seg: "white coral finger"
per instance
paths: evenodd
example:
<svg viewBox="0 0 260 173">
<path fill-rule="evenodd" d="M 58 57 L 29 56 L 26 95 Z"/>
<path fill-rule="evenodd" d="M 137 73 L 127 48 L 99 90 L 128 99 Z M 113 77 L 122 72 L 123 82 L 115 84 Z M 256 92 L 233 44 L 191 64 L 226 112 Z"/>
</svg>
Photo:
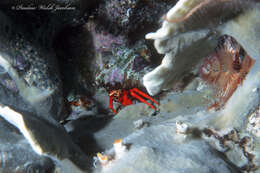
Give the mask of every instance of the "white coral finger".
<svg viewBox="0 0 260 173">
<path fill-rule="evenodd" d="M 169 10 L 166 16 L 167 20 L 179 20 L 180 18 L 184 18 L 189 12 L 192 9 L 199 4 L 205 0 L 179 0 L 175 6 Z"/>
</svg>

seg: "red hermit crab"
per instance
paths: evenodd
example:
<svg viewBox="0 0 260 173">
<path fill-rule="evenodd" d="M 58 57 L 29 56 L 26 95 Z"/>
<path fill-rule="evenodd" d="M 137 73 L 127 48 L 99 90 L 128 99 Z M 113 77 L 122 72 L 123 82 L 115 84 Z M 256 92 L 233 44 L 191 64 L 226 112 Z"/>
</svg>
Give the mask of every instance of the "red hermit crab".
<svg viewBox="0 0 260 173">
<path fill-rule="evenodd" d="M 118 112 L 114 109 L 113 105 L 113 101 L 116 101 L 122 105 L 125 106 L 133 104 L 131 97 L 137 99 L 142 102 L 146 104 L 150 107 L 154 109 L 155 110 L 157 110 L 155 106 L 151 104 L 144 99 L 145 98 L 149 99 L 150 100 L 154 103 L 158 105 L 160 104 L 157 102 L 152 98 L 148 95 L 136 88 L 131 88 L 133 89 L 125 89 L 111 90 L 109 93 L 109 107 L 116 115 L 117 113 Z M 144 98 L 142 98 L 143 96 Z"/>
</svg>

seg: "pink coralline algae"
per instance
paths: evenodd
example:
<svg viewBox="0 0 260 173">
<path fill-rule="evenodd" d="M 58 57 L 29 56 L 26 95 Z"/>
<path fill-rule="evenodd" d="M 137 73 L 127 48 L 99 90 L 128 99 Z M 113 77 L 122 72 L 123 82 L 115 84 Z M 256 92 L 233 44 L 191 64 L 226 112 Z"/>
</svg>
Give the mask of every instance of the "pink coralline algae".
<svg viewBox="0 0 260 173">
<path fill-rule="evenodd" d="M 123 84 L 123 81 L 124 77 L 122 73 L 120 73 L 120 70 L 116 68 L 117 69 L 113 69 L 111 74 L 110 78 L 109 82 L 110 80 L 114 85 L 117 81 L 118 82 L 122 84 Z"/>
<path fill-rule="evenodd" d="M 97 30 L 96 24 L 92 22 L 89 22 L 87 25 L 89 31 L 90 31 L 93 38 L 94 48 L 95 46 L 96 51 L 101 52 L 112 51 L 113 46 L 117 45 L 121 45 L 125 43 L 125 41 L 124 37 L 119 35 L 120 36 L 115 36 L 104 30 Z"/>
</svg>

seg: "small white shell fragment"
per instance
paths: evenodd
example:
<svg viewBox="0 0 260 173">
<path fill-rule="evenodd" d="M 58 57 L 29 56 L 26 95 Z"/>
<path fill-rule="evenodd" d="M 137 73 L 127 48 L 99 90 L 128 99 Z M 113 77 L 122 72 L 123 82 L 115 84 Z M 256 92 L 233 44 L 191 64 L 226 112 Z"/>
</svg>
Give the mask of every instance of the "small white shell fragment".
<svg viewBox="0 0 260 173">
<path fill-rule="evenodd" d="M 176 133 L 181 134 L 187 134 L 188 128 L 189 128 L 187 124 L 182 122 L 177 121 L 176 124 Z"/>
<path fill-rule="evenodd" d="M 115 140 L 113 145 L 115 153 L 115 158 L 117 159 L 122 158 L 122 156 L 126 153 L 124 152 L 128 149 L 127 148 L 125 144 L 123 144 L 123 140 L 122 139 L 119 139 Z"/>
<path fill-rule="evenodd" d="M 133 122 L 135 130 L 136 129 L 140 129 L 144 127 L 146 127 L 150 124 L 149 123 L 144 121 L 143 119 L 138 119 L 140 120 L 137 120 Z"/>
<path fill-rule="evenodd" d="M 256 92 L 257 90 L 257 88 L 254 88 L 252 91 L 252 92 Z"/>
<path fill-rule="evenodd" d="M 135 129 L 140 129 L 143 125 L 144 123 L 142 119 L 140 119 L 138 120 L 133 122 Z"/>
<path fill-rule="evenodd" d="M 260 109 L 258 109 L 258 110 L 252 113 L 248 118 L 247 131 L 251 132 L 254 135 L 258 137 L 260 137 L 260 115 L 259 113 Z"/>
</svg>

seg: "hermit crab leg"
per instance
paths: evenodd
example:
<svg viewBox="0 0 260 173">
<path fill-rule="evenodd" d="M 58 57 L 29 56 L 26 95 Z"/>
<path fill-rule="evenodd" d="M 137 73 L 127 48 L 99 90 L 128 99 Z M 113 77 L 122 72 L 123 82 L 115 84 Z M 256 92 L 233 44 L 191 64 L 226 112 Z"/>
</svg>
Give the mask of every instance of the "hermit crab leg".
<svg viewBox="0 0 260 173">
<path fill-rule="evenodd" d="M 156 110 L 156 108 L 145 100 L 132 91 L 131 94 L 132 96 L 136 98 L 142 102 L 147 104 L 149 106 L 155 110 Z"/>
<path fill-rule="evenodd" d="M 116 114 L 117 114 L 116 110 L 113 108 L 113 96 L 109 96 L 109 108 Z"/>
<path fill-rule="evenodd" d="M 150 99 L 149 96 L 148 96 L 137 89 L 135 88 L 133 89 L 131 89 L 130 92 L 131 95 L 136 98 L 142 102 L 147 104 L 149 106 L 155 110 L 157 109 L 153 106 L 153 105 L 149 103 L 145 100 L 135 93 L 134 92 L 134 91 L 145 97 Z M 157 104 L 158 104 L 155 100 L 151 98 L 151 100 Z"/>
<path fill-rule="evenodd" d="M 134 91 L 144 97 L 149 99 L 155 103 L 159 105 L 160 104 L 148 95 L 144 93 L 138 89 L 136 88 L 134 88 L 130 90 Z"/>
</svg>

